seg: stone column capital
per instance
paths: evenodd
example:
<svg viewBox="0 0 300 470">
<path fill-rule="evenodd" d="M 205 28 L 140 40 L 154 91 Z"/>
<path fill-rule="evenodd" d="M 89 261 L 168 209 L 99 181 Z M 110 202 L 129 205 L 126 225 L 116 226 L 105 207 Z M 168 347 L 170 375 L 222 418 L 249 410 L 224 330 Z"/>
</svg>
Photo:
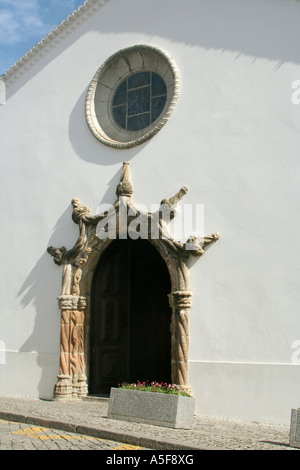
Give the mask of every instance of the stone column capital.
<svg viewBox="0 0 300 470">
<path fill-rule="evenodd" d="M 169 301 L 171 308 L 178 310 L 184 309 L 188 309 L 190 308 L 192 304 L 191 300 L 192 296 L 192 292 L 188 291 L 174 291 L 169 294 Z"/>
<path fill-rule="evenodd" d="M 84 310 L 86 307 L 86 298 L 82 296 L 64 295 L 60 295 L 62 296 L 58 297 L 58 302 L 60 310 Z"/>
</svg>

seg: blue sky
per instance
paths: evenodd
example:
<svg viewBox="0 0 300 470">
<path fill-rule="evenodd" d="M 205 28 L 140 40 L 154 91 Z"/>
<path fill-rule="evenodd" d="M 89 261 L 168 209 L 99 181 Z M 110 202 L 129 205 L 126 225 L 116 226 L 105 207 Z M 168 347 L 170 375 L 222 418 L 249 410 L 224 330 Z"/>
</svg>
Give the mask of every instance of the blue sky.
<svg viewBox="0 0 300 470">
<path fill-rule="evenodd" d="M 4 73 L 17 61 L 63 20 L 76 9 L 85 2 L 82 0 L 0 0 L 0 75 Z"/>
</svg>

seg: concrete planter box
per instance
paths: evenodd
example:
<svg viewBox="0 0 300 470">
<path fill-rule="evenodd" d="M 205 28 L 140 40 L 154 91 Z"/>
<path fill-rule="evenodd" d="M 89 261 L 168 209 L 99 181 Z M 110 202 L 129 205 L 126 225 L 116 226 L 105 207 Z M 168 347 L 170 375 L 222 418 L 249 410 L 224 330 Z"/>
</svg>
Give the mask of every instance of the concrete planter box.
<svg viewBox="0 0 300 470">
<path fill-rule="evenodd" d="M 111 419 L 115 419 L 134 422 L 173 428 L 190 429 L 193 421 L 195 406 L 195 401 L 193 398 L 177 395 L 166 394 L 157 392 L 151 392 L 131 390 L 115 388 L 111 388 L 107 418 Z"/>
</svg>

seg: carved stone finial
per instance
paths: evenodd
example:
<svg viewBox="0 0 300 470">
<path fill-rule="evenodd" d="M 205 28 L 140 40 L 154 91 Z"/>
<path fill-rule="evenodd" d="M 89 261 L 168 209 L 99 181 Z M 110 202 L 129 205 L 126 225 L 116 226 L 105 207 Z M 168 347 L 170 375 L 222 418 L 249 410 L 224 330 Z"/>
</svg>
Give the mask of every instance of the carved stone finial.
<svg viewBox="0 0 300 470">
<path fill-rule="evenodd" d="M 79 223 L 81 217 L 87 216 L 91 214 L 91 210 L 89 206 L 86 206 L 81 203 L 80 202 L 77 198 L 73 198 L 71 202 L 73 207 L 73 211 L 72 218 L 75 223 Z"/>
<path fill-rule="evenodd" d="M 176 209 L 180 202 L 183 196 L 188 192 L 188 188 L 187 186 L 183 186 L 176 194 L 168 199 L 166 198 L 161 201 L 161 207 L 166 206 L 168 209 L 169 214 L 172 219 L 174 218 L 176 213 Z"/>
<path fill-rule="evenodd" d="M 118 197 L 123 196 L 131 197 L 134 191 L 133 186 L 130 180 L 129 162 L 124 162 L 119 184 L 117 187 L 116 193 Z"/>
<path fill-rule="evenodd" d="M 174 196 L 168 199 L 164 199 L 161 201 L 161 205 L 166 204 L 171 208 L 177 206 L 184 195 L 188 192 L 188 188 L 187 186 L 183 186 Z"/>
</svg>

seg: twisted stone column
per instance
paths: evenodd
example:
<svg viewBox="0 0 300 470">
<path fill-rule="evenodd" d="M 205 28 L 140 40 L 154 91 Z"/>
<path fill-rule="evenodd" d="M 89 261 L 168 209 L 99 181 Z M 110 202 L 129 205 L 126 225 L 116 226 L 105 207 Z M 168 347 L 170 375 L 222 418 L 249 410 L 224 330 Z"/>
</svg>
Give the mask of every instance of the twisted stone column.
<svg viewBox="0 0 300 470">
<path fill-rule="evenodd" d="M 172 383 L 176 384 L 188 392 L 191 390 L 188 382 L 188 363 L 189 341 L 189 310 L 191 306 L 191 301 L 192 293 L 188 291 L 176 291 L 169 294 L 169 299 L 172 310 L 171 333 L 171 373 Z"/>
<path fill-rule="evenodd" d="M 85 298 L 72 295 L 63 295 L 59 297 L 59 306 L 61 310 L 61 336 L 60 359 L 60 372 L 58 376 L 58 380 L 55 386 L 54 395 L 54 400 L 70 400 L 79 398 L 87 395 L 87 387 L 85 371 L 84 342 L 84 310 L 86 306 Z"/>
</svg>

